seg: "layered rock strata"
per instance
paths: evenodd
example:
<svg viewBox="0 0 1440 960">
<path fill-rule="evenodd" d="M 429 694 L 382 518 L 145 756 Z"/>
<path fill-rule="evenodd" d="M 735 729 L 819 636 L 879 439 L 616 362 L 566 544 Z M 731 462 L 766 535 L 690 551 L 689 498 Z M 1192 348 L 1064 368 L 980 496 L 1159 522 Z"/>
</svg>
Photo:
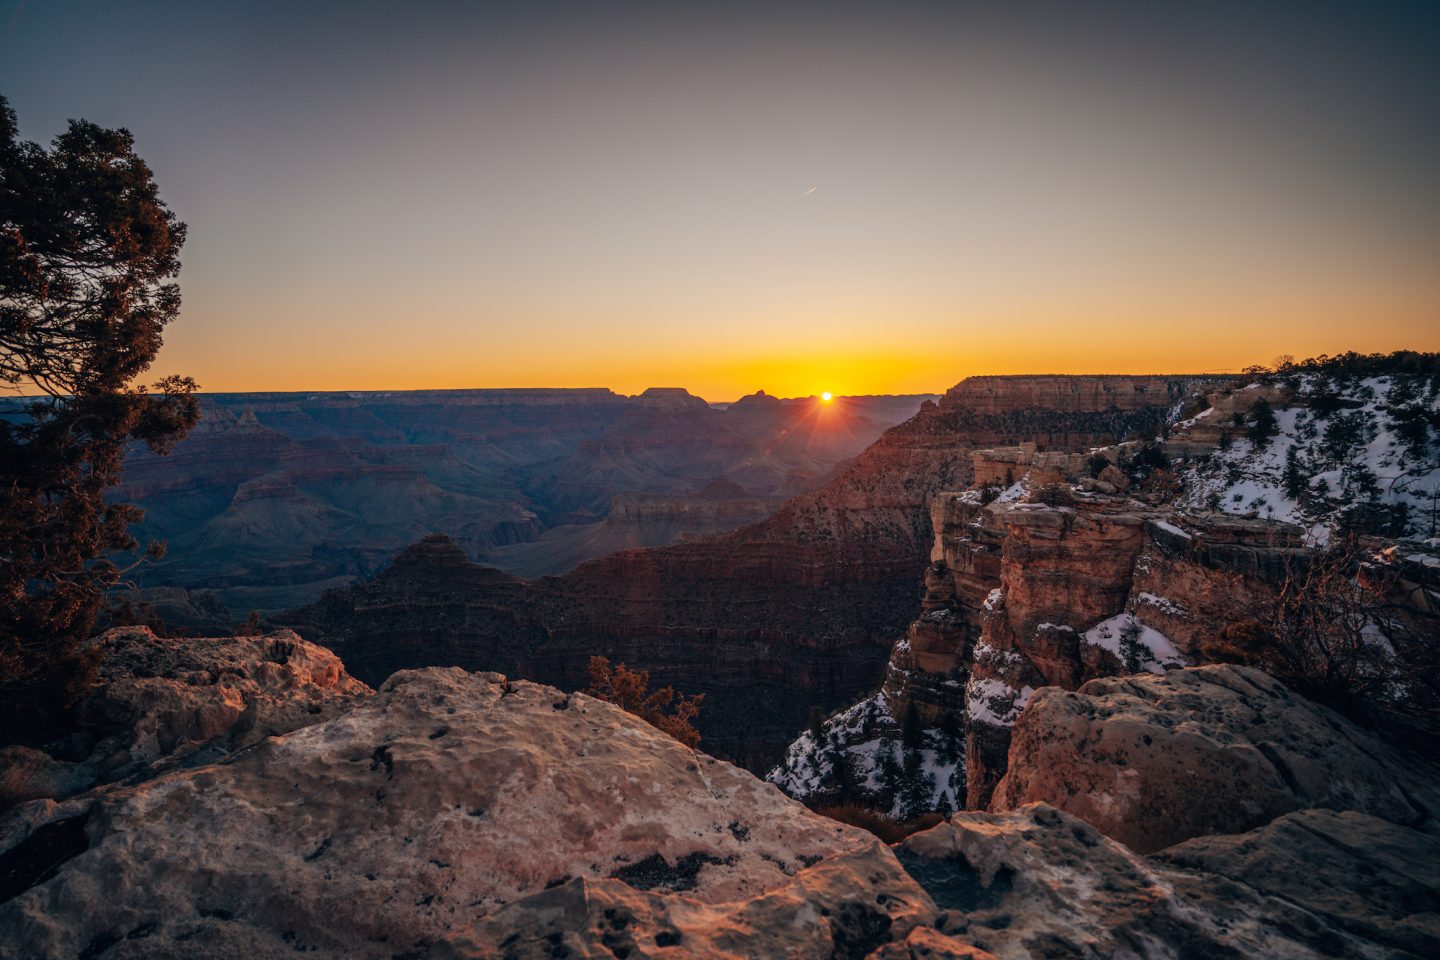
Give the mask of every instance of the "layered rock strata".
<svg viewBox="0 0 1440 960">
<path fill-rule="evenodd" d="M 162 603 L 187 628 L 232 629 L 253 609 L 266 614 L 312 602 L 325 589 L 378 573 L 402 548 L 429 532 L 446 533 L 474 557 L 484 555 L 503 567 L 513 556 L 526 573 L 557 573 L 590 556 L 581 543 L 560 550 L 508 551 L 554 530 L 562 541 L 584 537 L 621 494 L 687 495 L 720 477 L 766 498 L 816 489 L 839 463 L 854 457 L 887 428 L 910 416 L 925 397 L 838 398 L 827 406 L 812 398 L 719 410 L 678 388 L 658 388 L 630 398 L 604 390 L 487 390 L 203 395 L 201 423 L 165 458 L 140 450 L 127 460 L 122 496 L 147 510 L 140 536 L 168 541 L 167 557 L 136 569 L 134 601 Z M 189 610 L 156 590 L 203 592 L 205 600 Z M 734 522 L 701 530 L 676 522 L 667 535 L 731 528 L 765 515 L 754 511 Z M 667 530 L 651 523 L 644 546 Z"/>
<path fill-rule="evenodd" d="M 906 629 L 933 536 L 929 503 L 937 492 L 970 484 L 974 449 L 1027 440 L 1048 449 L 1083 450 L 1158 427 L 1192 383 L 1184 379 L 1166 380 L 1163 391 L 1146 377 L 1124 389 L 1125 378 L 1107 378 L 1077 395 L 1052 387 L 1050 378 L 1012 378 L 1043 381 L 1028 392 L 1055 406 L 1009 408 L 982 394 L 982 410 L 968 407 L 969 388 L 962 382 L 941 405 L 926 403 L 914 418 L 890 430 L 820 491 L 794 498 L 764 522 L 702 542 L 618 553 L 560 576 L 521 584 L 509 577 L 452 566 L 450 574 L 427 568 L 423 556 L 403 555 L 386 575 L 281 618 L 307 636 L 333 646 L 361 677 L 373 681 L 400 667 L 447 664 L 514 672 L 566 686 L 583 685 L 589 655 L 600 654 L 649 670 L 659 682 L 708 697 L 699 722 L 707 747 L 759 771 L 775 762 L 815 705 L 831 711 L 879 685 L 893 639 Z M 1117 391 L 1126 397 L 1123 404 L 1101 402 Z"/>
</svg>

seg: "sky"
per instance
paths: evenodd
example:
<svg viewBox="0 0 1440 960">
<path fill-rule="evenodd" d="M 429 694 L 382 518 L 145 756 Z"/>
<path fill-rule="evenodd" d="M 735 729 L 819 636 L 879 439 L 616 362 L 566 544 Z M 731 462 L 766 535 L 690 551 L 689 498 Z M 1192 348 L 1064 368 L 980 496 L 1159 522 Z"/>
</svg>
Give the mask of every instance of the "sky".
<svg viewBox="0 0 1440 960">
<path fill-rule="evenodd" d="M 970 374 L 1032 372 L 1192 372 L 1232 370 L 1279 355 L 1440 348 L 1440 2 L 926 3 L 104 3 L 0 0 L 0 83 L 26 138 L 47 143 L 73 117 L 130 129 L 168 204 L 190 226 L 180 280 L 185 303 L 153 372 L 189 374 L 212 391 L 566 386 L 680 386 L 719 402 L 762 388 L 779 395 L 939 392 Z"/>
</svg>

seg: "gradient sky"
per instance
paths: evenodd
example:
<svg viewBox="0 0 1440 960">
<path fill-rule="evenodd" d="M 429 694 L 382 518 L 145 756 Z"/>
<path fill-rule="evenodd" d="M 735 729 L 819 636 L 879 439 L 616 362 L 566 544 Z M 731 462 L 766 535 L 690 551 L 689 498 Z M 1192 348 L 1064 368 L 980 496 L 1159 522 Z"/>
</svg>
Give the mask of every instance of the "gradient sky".
<svg viewBox="0 0 1440 960">
<path fill-rule="evenodd" d="M 1440 2 L 783 4 L 96 3 L 0 1 L 0 83 L 29 139 L 49 141 L 71 116 L 131 129 L 169 204 L 190 227 L 181 280 L 185 305 L 154 371 L 192 374 L 209 390 L 528 386 L 682 386 L 715 401 L 763 388 L 781 394 L 941 391 L 968 374 L 1018 372 L 1185 372 L 1233 369 L 1280 355 L 1440 347 Z"/>
</svg>

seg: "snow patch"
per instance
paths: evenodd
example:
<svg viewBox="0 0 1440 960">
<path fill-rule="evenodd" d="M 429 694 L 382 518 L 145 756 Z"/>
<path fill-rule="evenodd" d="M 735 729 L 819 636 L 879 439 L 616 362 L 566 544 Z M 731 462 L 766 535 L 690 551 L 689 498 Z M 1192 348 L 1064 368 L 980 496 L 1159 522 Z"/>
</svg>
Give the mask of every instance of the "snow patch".
<svg viewBox="0 0 1440 960">
<path fill-rule="evenodd" d="M 1169 669 L 1187 666 L 1184 657 L 1170 639 L 1160 632 L 1142 623 L 1129 612 L 1110 617 L 1081 634 L 1082 643 L 1100 647 L 1114 655 L 1123 664 L 1126 658 L 1124 644 L 1128 636 L 1136 645 L 1132 653 L 1142 671 L 1163 675 Z M 1155 600 L 1165 600 L 1156 596 Z"/>
<path fill-rule="evenodd" d="M 967 717 L 972 722 L 979 722 L 1002 727 L 1012 726 L 1035 692 L 1035 688 L 1027 685 L 1018 690 L 1002 680 L 991 678 L 983 679 L 972 677 L 967 685 Z"/>
</svg>

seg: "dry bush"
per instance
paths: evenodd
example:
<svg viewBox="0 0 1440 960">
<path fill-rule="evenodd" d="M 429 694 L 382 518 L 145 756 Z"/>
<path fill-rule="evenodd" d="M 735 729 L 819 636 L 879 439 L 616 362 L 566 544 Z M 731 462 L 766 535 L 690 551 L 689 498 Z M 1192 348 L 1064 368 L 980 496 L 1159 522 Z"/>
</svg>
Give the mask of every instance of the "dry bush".
<svg viewBox="0 0 1440 960">
<path fill-rule="evenodd" d="M 699 746 L 701 738 L 693 724 L 705 695 L 684 696 L 669 686 L 649 692 L 649 671 L 632 671 L 624 663 L 612 665 L 606 657 L 592 656 L 589 663 L 590 686 L 585 692 L 597 698 L 617 705 L 692 748 Z"/>
<path fill-rule="evenodd" d="M 1424 712 L 1435 684 L 1436 640 L 1405 629 L 1391 574 L 1369 563 L 1354 537 L 1325 552 L 1287 555 L 1282 576 L 1273 594 L 1255 599 L 1236 621 L 1226 626 L 1216 638 L 1201 645 L 1201 653 L 1207 660 L 1238 663 L 1261 668 L 1307 696 L 1345 710 L 1369 704 L 1415 713 Z"/>
</svg>

